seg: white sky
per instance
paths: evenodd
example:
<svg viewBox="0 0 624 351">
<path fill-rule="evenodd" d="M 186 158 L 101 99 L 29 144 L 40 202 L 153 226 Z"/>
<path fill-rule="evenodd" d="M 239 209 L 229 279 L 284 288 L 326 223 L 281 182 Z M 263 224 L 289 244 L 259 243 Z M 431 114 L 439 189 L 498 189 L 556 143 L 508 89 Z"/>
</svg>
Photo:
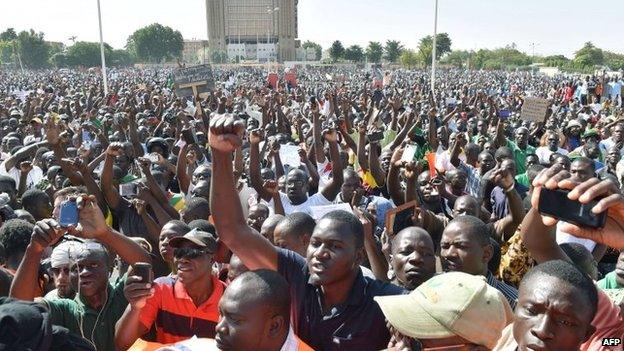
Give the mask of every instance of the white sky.
<svg viewBox="0 0 624 351">
<path fill-rule="evenodd" d="M 575 0 L 440 0 L 438 32 L 448 32 L 453 43 L 452 49 L 496 48 L 515 42 L 520 50 L 531 53 L 531 43 L 536 43 L 535 53 L 545 55 L 561 53 L 569 57 L 588 40 L 599 47 L 624 54 L 624 42 L 621 38 L 621 19 L 624 12 L 624 0 L 604 0 L 597 2 Z M 353 44 L 366 45 L 369 40 L 383 41 L 390 39 L 400 40 L 407 48 L 416 48 L 419 39 L 433 32 L 434 0 L 299 0 L 299 39 L 316 41 L 326 48 L 336 39 L 341 40 L 346 47 Z M 101 0 L 104 31 L 104 40 L 116 48 L 123 47 L 128 36 L 136 29 L 155 22 L 170 26 L 180 31 L 186 39 L 207 37 L 204 0 Z M 46 33 L 46 40 L 69 42 L 69 36 L 77 36 L 77 40 L 99 41 L 96 0 L 0 0 L 0 31 L 13 26 L 17 31 L 31 28 Z"/>
</svg>

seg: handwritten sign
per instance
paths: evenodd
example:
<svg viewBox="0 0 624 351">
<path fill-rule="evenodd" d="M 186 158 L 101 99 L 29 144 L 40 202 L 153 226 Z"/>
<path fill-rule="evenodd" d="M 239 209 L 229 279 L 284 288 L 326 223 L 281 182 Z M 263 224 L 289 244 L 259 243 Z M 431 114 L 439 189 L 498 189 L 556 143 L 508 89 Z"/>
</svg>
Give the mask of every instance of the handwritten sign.
<svg viewBox="0 0 624 351">
<path fill-rule="evenodd" d="M 310 206 L 311 212 L 311 216 L 317 221 L 325 215 L 330 212 L 341 210 L 342 211 L 346 211 L 352 213 L 352 210 L 350 205 L 346 203 L 341 203 L 337 204 L 328 205 L 320 206 Z"/>
<path fill-rule="evenodd" d="M 539 122 L 543 121 L 549 104 L 548 100 L 540 98 L 528 97 L 523 102 L 521 113 L 521 118 L 524 120 L 534 121 Z"/>
<path fill-rule="evenodd" d="M 174 74 L 174 80 L 177 96 L 192 96 L 195 94 L 206 93 L 211 91 L 214 87 L 215 83 L 212 69 L 210 65 L 201 65 L 190 67 L 177 69 Z"/>
</svg>

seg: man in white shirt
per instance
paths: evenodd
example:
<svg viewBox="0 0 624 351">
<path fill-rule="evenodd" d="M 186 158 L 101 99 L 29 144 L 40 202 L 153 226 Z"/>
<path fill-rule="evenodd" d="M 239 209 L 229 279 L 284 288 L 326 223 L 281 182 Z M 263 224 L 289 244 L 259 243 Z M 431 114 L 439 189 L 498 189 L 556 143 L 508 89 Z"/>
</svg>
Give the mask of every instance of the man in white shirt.
<svg viewBox="0 0 624 351">
<path fill-rule="evenodd" d="M 7 175 L 14 179 L 18 190 L 21 189 L 22 178 L 25 182 L 25 186 L 22 192 L 33 187 L 43 179 L 43 171 L 37 166 L 32 165 L 31 161 L 38 148 L 47 145 L 47 141 L 43 141 L 23 147 L 1 163 L 0 164 L 0 174 Z"/>
<path fill-rule="evenodd" d="M 550 131 L 547 134 L 547 145 L 538 147 L 535 152 L 538 157 L 541 164 L 546 165 L 550 165 L 550 156 L 554 153 L 558 153 L 563 155 L 567 155 L 568 151 L 564 149 L 559 147 L 559 136 L 556 132 Z"/>
<path fill-rule="evenodd" d="M 325 133 L 325 140 L 329 143 L 329 147 L 332 166 L 332 177 L 327 184 L 320 192 L 308 197 L 309 181 L 308 175 L 300 169 L 291 169 L 286 176 L 286 193 L 279 192 L 280 199 L 286 215 L 295 212 L 303 212 L 311 215 L 311 206 L 330 205 L 340 191 L 343 181 L 343 169 L 340 157 L 337 140 L 337 133 L 334 129 Z M 254 160 L 256 156 L 256 150 L 250 151 L 250 159 L 252 159 L 250 166 L 250 176 L 251 184 L 263 200 L 268 201 L 269 207 L 274 207 L 273 195 L 264 188 L 260 173 L 257 161 Z M 257 147 L 256 140 L 250 136 L 250 139 L 252 148 Z"/>
</svg>

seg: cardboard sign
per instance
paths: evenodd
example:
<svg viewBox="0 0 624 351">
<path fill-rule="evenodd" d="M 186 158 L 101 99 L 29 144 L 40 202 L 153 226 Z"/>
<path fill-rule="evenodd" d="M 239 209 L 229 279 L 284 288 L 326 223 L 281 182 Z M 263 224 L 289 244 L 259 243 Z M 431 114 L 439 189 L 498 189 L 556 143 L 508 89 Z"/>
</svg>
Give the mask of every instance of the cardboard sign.
<svg viewBox="0 0 624 351">
<path fill-rule="evenodd" d="M 326 214 L 330 212 L 339 210 L 346 211 L 352 213 L 351 206 L 347 203 L 340 203 L 336 204 L 321 206 L 310 206 L 311 212 L 311 216 L 317 221 L 321 218 Z"/>
<path fill-rule="evenodd" d="M 193 96 L 202 93 L 209 93 L 214 87 L 215 83 L 212 69 L 210 65 L 200 65 L 191 67 L 177 69 L 174 73 L 174 82 L 177 96 L 184 97 Z"/>
<path fill-rule="evenodd" d="M 540 122 L 544 120 L 549 103 L 548 100 L 540 98 L 526 97 L 523 102 L 521 113 L 521 118 L 524 120 Z"/>
</svg>

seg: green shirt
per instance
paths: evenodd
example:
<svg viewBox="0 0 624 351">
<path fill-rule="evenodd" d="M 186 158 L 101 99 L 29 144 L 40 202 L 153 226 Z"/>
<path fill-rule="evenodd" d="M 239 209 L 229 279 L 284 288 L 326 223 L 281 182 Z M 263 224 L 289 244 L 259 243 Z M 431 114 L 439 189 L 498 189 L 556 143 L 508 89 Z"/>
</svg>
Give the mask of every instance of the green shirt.
<svg viewBox="0 0 624 351">
<path fill-rule="evenodd" d="M 121 317 L 128 303 L 123 293 L 123 289 L 125 284 L 125 277 L 114 284 L 109 283 L 108 289 L 109 295 L 106 303 L 102 310 L 98 311 L 86 305 L 82 298 L 77 294 L 74 299 L 43 300 L 44 303 L 48 305 L 52 323 L 66 327 L 72 332 L 82 336 L 88 340 L 92 340 L 98 351 L 102 351 L 115 350 L 115 324 Z"/>
<path fill-rule="evenodd" d="M 530 186 L 529 181 L 529 179 L 527 174 L 526 172 L 515 176 L 515 181 L 527 187 L 529 187 Z"/>
<path fill-rule="evenodd" d="M 607 274 L 606 273 L 605 277 L 597 282 L 598 287 L 602 289 L 624 289 L 624 286 L 618 285 L 617 281 L 616 280 L 616 274 L 615 272 L 611 272 Z"/>
<path fill-rule="evenodd" d="M 526 172 L 526 166 L 525 168 L 526 160 L 526 156 L 530 154 L 534 154 L 536 149 L 536 148 L 532 146 L 527 144 L 526 148 L 524 150 L 520 149 L 516 143 L 510 140 L 507 140 L 507 147 L 511 149 L 514 154 L 515 161 L 516 165 L 516 173 L 521 174 Z"/>
</svg>

